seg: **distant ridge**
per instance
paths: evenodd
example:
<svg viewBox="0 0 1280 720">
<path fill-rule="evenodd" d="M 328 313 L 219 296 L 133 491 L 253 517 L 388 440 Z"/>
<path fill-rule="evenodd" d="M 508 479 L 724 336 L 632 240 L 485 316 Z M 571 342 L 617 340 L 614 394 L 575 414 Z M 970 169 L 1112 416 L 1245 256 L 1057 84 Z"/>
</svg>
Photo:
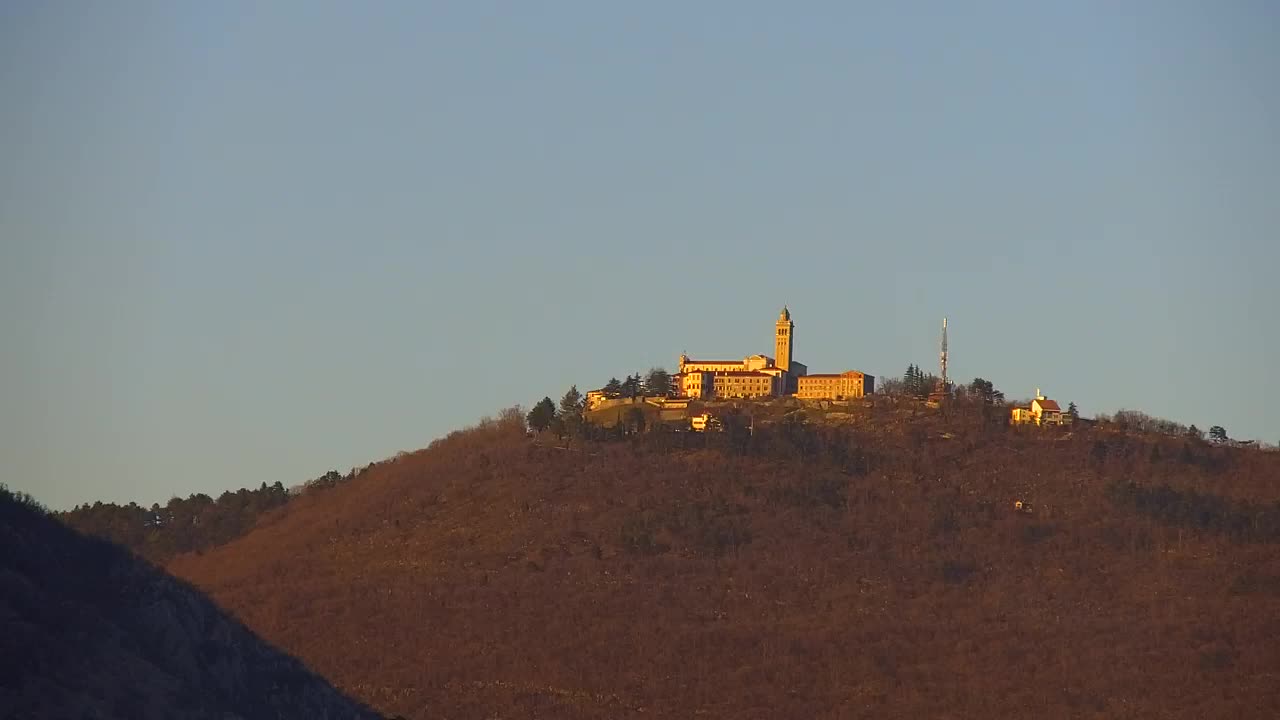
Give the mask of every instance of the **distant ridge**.
<svg viewBox="0 0 1280 720">
<path fill-rule="evenodd" d="M 377 714 L 347 698 L 297 660 L 268 645 L 192 587 L 109 542 L 81 535 L 0 486 L 0 719 L 25 720 L 56 718 L 141 720 L 179 718 L 219 720 L 296 718 L 345 719 L 379 718 Z"/>
</svg>

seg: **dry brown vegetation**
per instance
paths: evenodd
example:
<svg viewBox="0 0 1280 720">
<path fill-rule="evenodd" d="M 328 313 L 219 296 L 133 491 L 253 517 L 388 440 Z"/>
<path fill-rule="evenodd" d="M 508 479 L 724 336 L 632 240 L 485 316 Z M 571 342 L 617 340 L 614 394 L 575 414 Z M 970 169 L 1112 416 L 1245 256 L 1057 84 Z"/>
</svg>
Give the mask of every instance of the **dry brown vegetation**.
<svg viewBox="0 0 1280 720">
<path fill-rule="evenodd" d="M 295 654 L 342 689 L 384 712 L 424 718 L 807 717 L 1278 717 L 1280 708 L 1280 455 L 1165 437 L 1082 430 L 1073 433 L 1008 430 L 973 413 L 896 417 L 841 430 L 791 425 L 704 437 L 658 433 L 564 449 L 525 438 L 521 429 L 499 423 L 460 433 L 373 469 L 332 491 L 302 496 L 229 545 L 170 565 L 269 640 Z M 1017 498 L 1033 503 L 1030 516 L 1011 509 Z"/>
</svg>

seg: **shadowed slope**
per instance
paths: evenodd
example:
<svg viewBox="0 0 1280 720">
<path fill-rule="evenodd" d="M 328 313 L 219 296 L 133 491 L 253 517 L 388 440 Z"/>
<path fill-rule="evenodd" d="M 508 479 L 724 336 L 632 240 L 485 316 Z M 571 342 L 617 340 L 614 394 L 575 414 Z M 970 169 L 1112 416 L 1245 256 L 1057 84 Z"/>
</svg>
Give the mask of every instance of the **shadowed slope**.
<svg viewBox="0 0 1280 720">
<path fill-rule="evenodd" d="M 1275 717 L 1280 709 L 1280 555 L 1266 514 L 1280 496 L 1280 457 L 1122 435 L 1006 432 L 956 424 L 946 429 L 923 422 L 903 429 L 757 436 L 744 444 L 709 449 L 675 448 L 671 437 L 558 450 L 497 427 L 457 434 L 429 449 L 380 464 L 350 484 L 295 503 L 239 540 L 212 552 L 176 560 L 172 570 L 206 588 L 253 627 L 376 708 L 409 716 L 614 718 L 639 711 L 659 717 Z M 1233 508 L 1258 509 L 1250 535 L 1233 535 L 1226 520 L 1172 524 L 1112 489 L 1131 480 L 1140 487 L 1196 488 Z M 1033 502 L 1034 515 L 1013 512 L 1015 498 Z"/>
<path fill-rule="evenodd" d="M 16 719 L 57 718 L 218 718 L 375 718 L 379 716 L 341 694 L 295 659 L 267 645 L 237 621 L 226 616 L 200 592 L 113 544 L 81 535 L 0 488 L 0 717 Z"/>
</svg>

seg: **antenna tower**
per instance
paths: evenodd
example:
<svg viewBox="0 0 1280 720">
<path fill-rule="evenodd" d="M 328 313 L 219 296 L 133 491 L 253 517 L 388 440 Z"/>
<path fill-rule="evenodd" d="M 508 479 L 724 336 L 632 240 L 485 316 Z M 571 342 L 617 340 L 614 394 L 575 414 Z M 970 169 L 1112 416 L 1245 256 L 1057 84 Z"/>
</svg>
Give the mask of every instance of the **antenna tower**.
<svg viewBox="0 0 1280 720">
<path fill-rule="evenodd" d="M 942 385 L 944 392 L 948 386 L 948 376 L 947 372 L 948 360 L 948 346 L 947 323 L 947 318 L 943 317 L 940 349 L 940 377 Z"/>
</svg>

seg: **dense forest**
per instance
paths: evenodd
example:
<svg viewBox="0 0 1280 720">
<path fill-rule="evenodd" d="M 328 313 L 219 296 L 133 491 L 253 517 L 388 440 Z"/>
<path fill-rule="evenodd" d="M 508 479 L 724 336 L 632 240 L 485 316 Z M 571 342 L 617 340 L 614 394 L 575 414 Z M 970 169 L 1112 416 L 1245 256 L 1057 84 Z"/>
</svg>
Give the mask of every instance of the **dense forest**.
<svg viewBox="0 0 1280 720">
<path fill-rule="evenodd" d="M 163 564 L 179 553 L 203 551 L 230 541 L 248 531 L 263 514 L 283 506 L 298 493 L 330 488 L 355 476 L 355 471 L 346 476 L 332 471 L 289 491 L 279 482 L 269 485 L 264 482 L 259 488 L 224 492 L 215 499 L 204 493 L 195 493 L 186 498 L 173 497 L 166 505 L 153 504 L 149 509 L 132 502 L 126 505 L 97 502 L 80 506 L 59 515 L 62 520 L 79 531 L 115 542 L 156 563 Z"/>
<path fill-rule="evenodd" d="M 257 631 L 380 711 L 412 717 L 528 717 L 609 718 L 639 713 L 662 717 L 1252 717 L 1280 717 L 1280 521 L 1280 453 L 1208 443 L 1196 436 L 1087 424 L 1069 429 L 1011 428 L 1004 409 L 973 398 L 931 412 L 914 403 L 879 402 L 853 425 L 829 427 L 798 411 L 751 424 L 727 412 L 722 433 L 673 433 L 660 428 L 619 435 L 526 434 L 524 413 L 513 411 L 383 464 L 330 492 L 304 494 L 221 548 L 175 557 L 169 568 L 205 589 Z"/>
</svg>

